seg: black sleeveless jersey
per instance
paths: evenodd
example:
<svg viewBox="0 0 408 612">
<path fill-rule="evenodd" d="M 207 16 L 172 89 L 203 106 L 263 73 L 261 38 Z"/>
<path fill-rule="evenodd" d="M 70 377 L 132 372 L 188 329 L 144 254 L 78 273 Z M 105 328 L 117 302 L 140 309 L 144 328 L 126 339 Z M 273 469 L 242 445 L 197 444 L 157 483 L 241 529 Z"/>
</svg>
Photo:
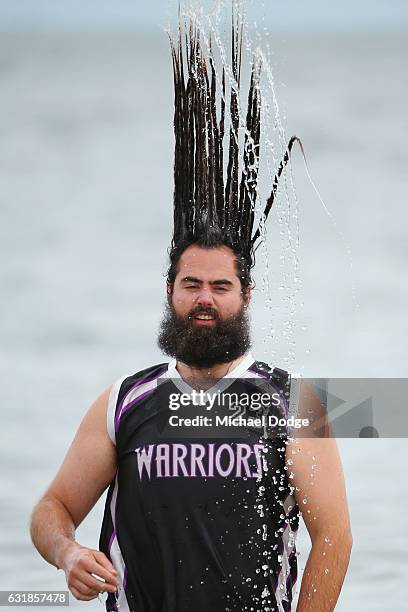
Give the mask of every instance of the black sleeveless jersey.
<svg viewBox="0 0 408 612">
<path fill-rule="evenodd" d="M 299 510 L 290 484 L 291 472 L 285 462 L 285 442 L 288 436 L 285 420 L 293 410 L 293 400 L 290 396 L 291 378 L 286 371 L 255 361 L 248 353 L 234 370 L 208 391 L 195 391 L 179 376 L 174 361 L 153 366 L 135 374 L 124 376 L 113 385 L 108 406 L 108 431 L 117 451 L 117 472 L 108 490 L 98 548 L 111 560 L 119 576 L 119 589 L 107 597 L 106 611 L 163 612 L 290 611 L 297 570 L 295 539 L 299 521 Z"/>
</svg>

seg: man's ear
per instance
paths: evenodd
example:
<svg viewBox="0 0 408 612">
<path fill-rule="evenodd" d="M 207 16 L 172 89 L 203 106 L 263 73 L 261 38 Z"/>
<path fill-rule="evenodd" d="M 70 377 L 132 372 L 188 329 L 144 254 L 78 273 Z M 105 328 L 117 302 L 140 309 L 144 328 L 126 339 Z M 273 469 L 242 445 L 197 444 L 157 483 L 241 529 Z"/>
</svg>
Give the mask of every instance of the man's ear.
<svg viewBox="0 0 408 612">
<path fill-rule="evenodd" d="M 244 305 L 247 306 L 249 305 L 251 297 L 251 292 L 252 288 L 249 286 L 244 290 L 243 291 L 243 297 Z"/>
<path fill-rule="evenodd" d="M 169 299 L 173 292 L 173 284 L 166 280 L 166 290 L 167 298 Z"/>
</svg>

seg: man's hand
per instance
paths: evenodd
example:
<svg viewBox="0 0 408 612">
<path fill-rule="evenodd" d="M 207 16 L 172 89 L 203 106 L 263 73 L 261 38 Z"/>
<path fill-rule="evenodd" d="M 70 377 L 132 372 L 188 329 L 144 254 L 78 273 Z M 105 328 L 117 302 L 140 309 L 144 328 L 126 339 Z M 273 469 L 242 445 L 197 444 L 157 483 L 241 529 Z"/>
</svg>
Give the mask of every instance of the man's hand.
<svg viewBox="0 0 408 612">
<path fill-rule="evenodd" d="M 107 410 L 110 391 L 110 387 L 100 395 L 87 412 L 56 476 L 33 510 L 31 517 L 30 531 L 33 543 L 44 559 L 56 567 L 65 571 L 68 587 L 77 599 L 87 600 L 94 599 L 102 591 L 114 592 L 117 588 L 117 575 L 111 563 L 102 552 L 81 546 L 75 540 L 75 531 L 113 479 L 117 470 L 115 447 L 107 433 Z"/>
<path fill-rule="evenodd" d="M 117 573 L 113 566 L 104 554 L 100 551 L 84 547 L 74 542 L 67 548 L 61 563 L 61 568 L 65 573 L 68 588 L 75 598 L 79 600 L 89 601 L 97 597 L 101 592 L 115 592 L 118 587 Z M 94 575 L 99 576 L 99 580 Z"/>
</svg>

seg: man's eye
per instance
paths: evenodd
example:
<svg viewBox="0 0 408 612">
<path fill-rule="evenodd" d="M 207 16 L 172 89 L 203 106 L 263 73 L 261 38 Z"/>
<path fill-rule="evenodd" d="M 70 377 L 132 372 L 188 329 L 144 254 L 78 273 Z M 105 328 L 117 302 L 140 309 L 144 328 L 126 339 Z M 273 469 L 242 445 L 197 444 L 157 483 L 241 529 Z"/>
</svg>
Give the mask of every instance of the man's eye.
<svg viewBox="0 0 408 612">
<path fill-rule="evenodd" d="M 197 289 L 198 287 L 198 285 L 186 285 L 185 287 L 188 289 Z"/>
<path fill-rule="evenodd" d="M 227 288 L 225 287 L 220 286 L 215 288 L 219 291 L 227 291 Z"/>
</svg>

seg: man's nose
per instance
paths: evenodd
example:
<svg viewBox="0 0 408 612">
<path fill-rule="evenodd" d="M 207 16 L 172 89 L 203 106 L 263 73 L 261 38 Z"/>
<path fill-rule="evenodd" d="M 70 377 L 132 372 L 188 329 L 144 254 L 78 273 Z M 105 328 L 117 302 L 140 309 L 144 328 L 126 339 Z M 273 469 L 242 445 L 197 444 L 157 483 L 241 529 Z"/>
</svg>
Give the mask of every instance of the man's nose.
<svg viewBox="0 0 408 612">
<path fill-rule="evenodd" d="M 202 287 L 199 292 L 196 298 L 196 304 L 202 306 L 213 306 L 214 302 L 213 295 L 210 289 L 205 287 Z"/>
</svg>

